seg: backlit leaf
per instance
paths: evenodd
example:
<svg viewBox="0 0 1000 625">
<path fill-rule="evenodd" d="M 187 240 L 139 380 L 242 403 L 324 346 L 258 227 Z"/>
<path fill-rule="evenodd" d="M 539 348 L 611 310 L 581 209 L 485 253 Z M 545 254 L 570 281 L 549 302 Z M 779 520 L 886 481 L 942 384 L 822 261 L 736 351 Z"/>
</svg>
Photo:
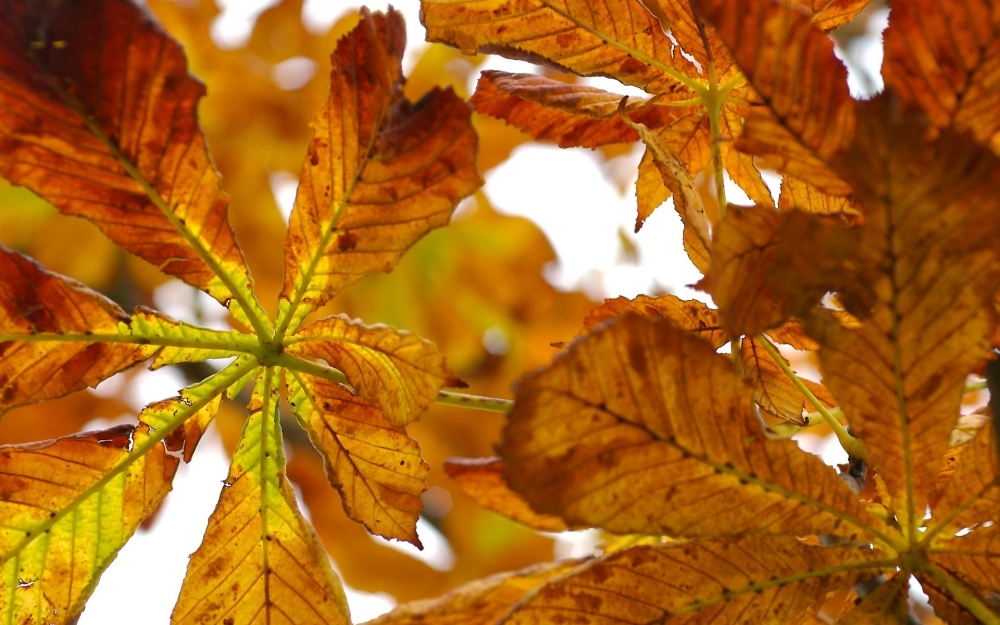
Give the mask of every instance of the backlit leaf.
<svg viewBox="0 0 1000 625">
<path fill-rule="evenodd" d="M 135 312 L 131 321 L 132 333 L 152 342 L 164 345 L 150 364 L 150 370 L 173 364 L 199 362 L 210 359 L 229 358 L 256 348 L 258 343 L 255 337 L 238 331 L 225 332 L 213 330 L 174 320 L 156 311 L 140 306 Z"/>
<path fill-rule="evenodd" d="M 804 406 L 804 397 L 788 376 L 765 350 L 759 339 L 747 337 L 742 340 L 741 351 L 744 373 L 755 384 L 754 400 L 761 408 L 787 421 L 804 425 L 802 414 Z"/>
<path fill-rule="evenodd" d="M 859 604 L 842 618 L 836 622 L 841 625 L 900 625 L 908 623 L 908 607 L 907 603 L 908 585 L 908 575 L 897 573 L 893 578 L 879 585 L 873 592 L 861 599 Z"/>
<path fill-rule="evenodd" d="M 764 105 L 753 108 L 737 146 L 741 150 L 763 158 L 763 162 L 771 167 L 811 183 L 827 193 L 847 196 L 851 188 L 830 169 L 829 159 L 845 146 L 854 133 L 855 103 L 848 90 L 846 69 L 833 54 L 833 42 L 800 11 L 776 2 L 757 0 L 712 0 L 698 3 L 704 15 L 716 28 L 717 35 L 726 45 L 738 65 L 746 71 L 746 78 L 763 100 Z"/>
<path fill-rule="evenodd" d="M 3 581 L 0 587 L 0 613 L 8 623 L 74 623 L 102 573 L 138 527 L 139 523 L 152 513 L 169 490 L 179 460 L 166 454 L 162 444 L 153 442 L 142 456 L 132 450 L 144 447 L 149 437 L 146 427 L 120 426 L 112 429 L 24 445 L 0 447 L 0 563 Z"/>
<path fill-rule="evenodd" d="M 913 531 L 923 513 L 960 410 L 966 375 L 986 357 L 995 324 L 991 301 L 1000 279 L 1000 264 L 995 247 L 998 204 L 992 186 L 1000 172 L 1000 163 L 991 153 L 971 142 L 947 136 L 929 144 L 918 145 L 923 126 L 881 99 L 865 104 L 864 127 L 843 159 L 842 171 L 850 172 L 856 197 L 866 213 L 867 223 L 851 233 L 858 246 L 846 256 L 839 276 L 841 301 L 862 323 L 857 329 L 846 328 L 830 315 L 819 310 L 810 326 L 810 334 L 821 344 L 820 357 L 826 384 L 840 402 L 853 430 L 864 440 L 878 441 L 869 454 Z M 841 253 L 836 238 L 811 245 L 811 255 L 823 259 Z M 799 272 L 813 269 L 779 261 L 785 273 L 772 284 L 778 290 Z"/>
<path fill-rule="evenodd" d="M 878 556 L 866 547 L 821 547 L 808 545 L 793 537 L 745 536 L 741 537 L 635 547 L 606 556 L 581 567 L 561 578 L 550 582 L 516 606 L 511 615 L 499 622 L 506 624 L 530 625 L 566 622 L 585 624 L 623 623 L 638 625 L 653 623 L 780 623 L 808 608 L 831 587 L 848 586 L 870 570 Z"/>
<path fill-rule="evenodd" d="M 811 213 L 853 216 L 862 215 L 852 198 L 848 197 L 831 195 L 808 183 L 788 175 L 782 177 L 778 206 L 781 211 L 798 210 Z"/>
<path fill-rule="evenodd" d="M 990 2 L 975 0 L 964 3 L 961 11 L 950 10 L 947 6 L 927 0 L 919 0 L 895 7 L 890 28 L 885 33 L 885 59 L 883 70 L 885 81 L 904 101 L 918 104 L 935 126 L 969 132 L 978 140 L 992 147 L 994 151 L 1000 150 L 1000 121 L 994 113 L 1000 105 L 1000 92 L 996 89 L 1000 78 L 1000 16 Z"/>
<path fill-rule="evenodd" d="M 362 22 L 338 43 L 332 62 L 330 98 L 313 121 L 313 135 L 301 173 L 285 246 L 285 277 L 279 321 L 280 331 L 296 328 L 305 315 L 369 273 L 391 270 L 406 249 L 433 228 L 445 225 L 458 202 L 483 184 L 474 164 L 478 140 L 471 126 L 468 106 L 450 90 L 434 89 L 414 104 L 404 97 L 401 64 L 406 32 L 401 16 L 391 9 L 387 15 L 363 13 Z"/>
<path fill-rule="evenodd" d="M 266 368 L 258 379 L 250 406 L 250 413 L 215 512 L 211 515 L 203 543 L 191 557 L 183 586 L 172 616 L 172 623 L 252 623 L 256 622 L 325 625 L 351 622 L 340 583 L 331 570 L 328 558 L 311 528 L 298 510 L 293 492 L 285 474 L 279 418 L 277 387 L 279 380 L 276 370 Z"/>
<path fill-rule="evenodd" d="M 631 312 L 653 319 L 667 318 L 676 326 L 688 331 L 716 347 L 722 347 L 728 340 L 721 328 L 717 316 L 717 311 L 696 300 L 683 300 L 671 294 L 665 294 L 655 297 L 640 295 L 632 299 L 621 297 L 605 300 L 604 304 L 593 309 L 584 320 L 583 330 L 591 330 L 607 320 Z"/>
<path fill-rule="evenodd" d="M 463 491 L 480 505 L 540 531 L 557 532 L 567 530 L 566 524 L 557 516 L 538 514 L 518 495 L 512 491 L 506 483 L 504 462 L 498 458 L 454 458 L 447 461 L 444 468 L 448 475 L 460 485 Z"/>
<path fill-rule="evenodd" d="M 386 614 L 366 623 L 367 625 L 494 625 L 499 617 L 503 616 L 515 602 L 553 578 L 572 570 L 584 560 L 565 560 L 557 562 L 540 564 L 523 570 L 493 575 L 462 586 L 439 598 L 412 602 L 398 607 Z"/>
<path fill-rule="evenodd" d="M 799 453 L 791 441 L 767 441 L 749 412 L 752 391 L 733 370 L 731 361 L 708 344 L 663 321 L 655 322 L 630 314 L 578 340 L 548 368 L 521 380 L 500 451 L 507 463 L 509 484 L 539 512 L 558 514 L 572 527 L 595 526 L 617 533 L 665 534 L 677 537 L 710 537 L 750 530 L 774 532 L 827 533 L 852 536 L 873 527 L 851 491 L 815 457 Z"/>
<path fill-rule="evenodd" d="M 450 371 L 434 345 L 408 332 L 399 331 L 384 325 L 367 326 L 341 315 L 311 323 L 288 338 L 287 353 L 325 359 L 331 365 L 343 372 L 349 382 L 368 403 L 380 410 L 389 421 L 396 424 L 404 424 L 417 418 L 424 408 L 434 400 L 442 387 L 464 385 Z"/>
<path fill-rule="evenodd" d="M 415 526 L 422 506 L 420 495 L 425 489 L 429 467 L 421 457 L 418 444 L 406 434 L 404 427 L 390 422 L 376 409 L 341 385 L 310 376 L 289 372 L 286 378 L 292 408 L 313 444 L 323 454 L 328 478 L 340 493 L 348 516 L 364 525 L 371 532 L 389 539 L 405 540 L 420 547 Z"/>
<path fill-rule="evenodd" d="M 106 378 L 151 356 L 159 347 L 140 344 L 131 334 L 128 315 L 110 300 L 75 281 L 48 272 L 32 260 L 0 246 L 0 274 L 5 279 L 0 294 L 0 414 L 13 407 L 56 397 L 97 384 Z"/>
<path fill-rule="evenodd" d="M 57 206 L 64 213 L 88 218 L 118 245 L 228 304 L 233 312 L 262 320 L 263 314 L 252 295 L 250 277 L 227 220 L 227 200 L 197 121 L 197 105 L 206 88 L 188 74 L 185 56 L 179 45 L 160 30 L 144 11 L 128 0 L 44 1 L 4 0 L 0 7 L 6 17 L 0 25 L 0 130 L 0 173 L 11 182 L 28 188 Z"/>
</svg>

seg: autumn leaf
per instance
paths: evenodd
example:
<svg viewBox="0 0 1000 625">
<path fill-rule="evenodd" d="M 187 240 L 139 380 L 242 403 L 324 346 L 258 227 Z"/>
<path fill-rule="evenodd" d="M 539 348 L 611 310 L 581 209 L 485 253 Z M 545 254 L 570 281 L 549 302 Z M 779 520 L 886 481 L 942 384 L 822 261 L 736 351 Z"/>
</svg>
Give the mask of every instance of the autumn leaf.
<svg viewBox="0 0 1000 625">
<path fill-rule="evenodd" d="M 241 444 L 237 449 L 217 507 L 210 520 L 202 546 L 191 557 L 186 578 L 172 616 L 173 623 L 233 622 L 250 623 L 261 617 L 268 622 L 323 623 L 351 623 L 341 584 L 331 570 L 328 560 L 312 530 L 298 510 L 291 487 L 284 474 L 284 460 L 278 416 L 277 371 L 265 368 L 257 379 Z"/>
<path fill-rule="evenodd" d="M 287 379 L 289 400 L 295 413 L 314 445 L 323 455 L 330 480 L 339 490 L 348 516 L 366 526 L 372 533 L 421 545 L 416 533 L 416 524 L 422 505 L 420 495 L 427 487 L 425 480 L 430 467 L 421 458 L 419 445 L 407 435 L 403 427 L 392 423 L 379 411 L 345 387 L 322 379 L 290 372 Z"/>
<path fill-rule="evenodd" d="M 551 532 L 565 531 L 567 527 L 561 519 L 552 515 L 542 515 L 535 513 L 523 499 L 508 487 L 505 477 L 505 465 L 500 458 L 453 458 L 445 463 L 445 472 L 461 486 L 462 490 L 480 505 L 540 531 Z"/>
<path fill-rule="evenodd" d="M 206 88 L 188 74 L 183 50 L 128 0 L 91 0 L 69 3 L 51 0 L 42 3 L 5 0 L 0 8 L 7 17 L 0 26 L 0 67 L 0 126 L 4 130 L 0 151 L 0 175 L 39 194 L 65 213 L 91 219 L 113 242 L 223 302 L 239 318 L 263 329 L 265 316 L 251 291 L 252 282 L 226 217 L 228 203 L 197 122 L 197 105 Z"/>
<path fill-rule="evenodd" d="M 760 339 L 746 337 L 742 340 L 740 353 L 745 374 L 755 385 L 754 400 L 761 408 L 789 422 L 804 424 L 802 413 L 805 403 L 804 397 L 775 359 L 764 348 Z M 780 356 L 785 366 L 789 367 L 787 360 Z"/>
<path fill-rule="evenodd" d="M 415 625 L 427 623 L 438 625 L 492 625 L 509 610 L 509 606 L 549 580 L 573 570 L 583 561 L 571 560 L 541 564 L 523 570 L 498 574 L 469 583 L 439 598 L 414 602 L 400 606 L 390 612 L 367 623 L 367 625 Z"/>
<path fill-rule="evenodd" d="M 583 331 L 592 330 L 605 321 L 631 312 L 653 319 L 669 319 L 675 326 L 688 330 L 715 347 L 720 347 L 728 341 L 719 324 L 717 311 L 696 300 L 683 300 L 671 294 L 666 294 L 655 297 L 640 295 L 633 299 L 629 299 L 622 297 L 605 300 L 604 304 L 593 309 L 583 321 Z"/>
<path fill-rule="evenodd" d="M 821 533 L 853 536 L 870 522 L 848 488 L 814 458 L 795 452 L 793 442 L 766 442 L 748 411 L 752 389 L 737 376 L 728 360 L 709 345 L 664 321 L 655 322 L 628 315 L 578 340 L 552 367 L 521 381 L 500 451 L 507 464 L 509 484 L 538 512 L 561 515 L 571 527 L 596 526 L 617 533 L 665 534 L 681 538 L 705 538 L 746 531 Z M 799 485 L 795 476 L 810 474 L 810 482 Z"/>
<path fill-rule="evenodd" d="M 0 535 L 0 561 L 4 580 L 0 595 L 0 605 L 8 622 L 64 622 L 82 610 L 100 576 L 141 523 L 151 513 L 170 490 L 178 460 L 168 455 L 162 444 L 151 439 L 147 427 L 122 426 L 112 429 L 17 446 L 0 446 L 0 515 L 4 520 Z M 144 449 L 145 454 L 135 454 L 135 449 Z"/>
<path fill-rule="evenodd" d="M 549 65 L 582 76 L 608 76 L 628 85 L 642 88 L 653 97 L 633 104 L 626 109 L 630 121 L 644 125 L 676 154 L 692 177 L 715 161 L 721 173 L 723 167 L 752 200 L 768 206 L 774 203 L 752 159 L 732 148 L 742 131 L 742 120 L 759 100 L 730 60 L 711 28 L 700 23 L 687 4 L 670 3 L 658 12 L 659 20 L 636 0 L 616 0 L 612 3 L 575 5 L 549 0 L 538 0 L 514 6 L 500 2 L 443 2 L 424 0 L 421 15 L 430 40 L 451 44 L 470 54 L 478 50 Z M 556 140 L 560 146 L 594 147 L 638 138 L 624 128 L 612 105 L 622 97 L 586 86 L 568 85 L 535 76 L 491 72 L 483 76 L 472 100 L 478 111 L 502 118 L 539 139 Z M 663 184 L 650 151 L 641 165 L 637 190 L 638 208 L 637 231 L 652 211 L 676 190 L 676 184 Z M 685 53 L 674 52 L 675 41 Z"/>
<path fill-rule="evenodd" d="M 285 245 L 285 282 L 281 297 L 278 333 L 296 329 L 305 315 L 366 274 L 393 269 L 403 252 L 431 229 L 445 225 L 459 200 L 483 184 L 475 166 L 477 139 L 470 126 L 470 110 L 451 90 L 434 89 L 415 104 L 403 97 L 401 65 L 406 33 L 399 15 L 391 12 L 388 19 L 379 15 L 366 19 L 338 44 L 333 60 L 330 98 L 312 123 L 314 132 L 303 167 Z"/>
<path fill-rule="evenodd" d="M 5 614 L 61 624 L 75 622 L 101 573 L 134 530 L 166 494 L 180 456 L 189 462 L 201 437 L 224 404 L 256 378 L 247 421 L 223 492 L 200 551 L 194 554 L 172 622 L 250 622 L 257 618 L 322 623 L 350 621 L 341 587 L 311 527 L 299 512 L 286 474 L 277 401 L 284 374 L 297 415 L 331 463 L 330 479 L 341 488 L 346 509 L 374 532 L 420 544 L 415 529 L 428 467 L 401 425 L 416 419 L 446 385 L 461 385 L 432 344 L 413 334 L 333 316 L 299 327 L 316 302 L 299 307 L 309 287 L 329 296 L 376 267 L 388 271 L 407 247 L 431 227 L 445 224 L 458 201 L 482 183 L 473 166 L 476 144 L 468 107 L 451 92 L 436 90 L 414 105 L 402 95 L 401 57 L 404 27 L 400 15 L 362 12 L 358 26 L 338 44 L 333 76 L 350 76 L 348 83 L 334 82 L 334 101 L 323 111 L 304 174 L 303 188 L 315 191 L 331 159 L 349 164 L 349 190 L 340 189 L 334 219 L 317 226 L 318 238 L 295 239 L 289 246 L 293 301 L 279 304 L 278 330 L 259 305 L 226 216 L 226 201 L 197 123 L 195 106 L 204 88 L 188 75 L 182 52 L 139 7 L 121 0 L 93 0 L 70 7 L 2 4 L 6 37 L 0 46 L 1 124 L 8 158 L 0 158 L 0 173 L 53 201 L 62 211 L 91 218 L 113 241 L 205 291 L 229 308 L 240 328 L 213 331 L 140 306 L 130 315 L 101 295 L 14 252 L 0 247 L 0 410 L 67 395 L 150 358 L 150 369 L 229 357 L 219 372 L 187 385 L 178 396 L 149 404 L 138 416 L 139 426 L 3 450 L 14 461 L 0 504 L 11 508 L 0 600 Z M 53 495 L 37 477 L 50 458 L 87 468 Z M 308 232 L 295 215 L 330 215 L 330 207 L 300 206 L 292 216 L 293 231 Z M 352 79 L 379 73 L 389 75 L 382 94 Z M 361 129 L 332 109 L 342 98 L 350 101 Z M 60 531 L 69 522 L 68 547 L 38 534 Z M 330 133 L 345 131 L 364 141 L 330 144 Z M 336 232 L 341 257 L 329 254 L 321 240 Z M 97 524 L 119 523 L 113 531 L 89 524 L 96 504 L 104 506 Z M 354 276 L 327 289 L 330 272 Z M 370 193 L 398 193 L 388 204 Z M 312 157 L 327 163 L 314 172 Z"/>
</svg>

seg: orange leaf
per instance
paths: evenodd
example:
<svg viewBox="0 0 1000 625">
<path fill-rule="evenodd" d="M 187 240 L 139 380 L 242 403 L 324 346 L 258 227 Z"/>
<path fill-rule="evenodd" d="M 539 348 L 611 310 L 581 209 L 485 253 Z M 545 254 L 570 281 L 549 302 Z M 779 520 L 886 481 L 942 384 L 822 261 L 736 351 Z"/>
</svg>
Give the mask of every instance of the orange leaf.
<svg viewBox="0 0 1000 625">
<path fill-rule="evenodd" d="M 59 4 L 5 0 L 2 11 L 7 16 L 0 25 L 0 67 L 0 174 L 15 184 L 26 186 L 65 213 L 90 218 L 113 242 L 223 302 L 233 299 L 232 311 L 248 306 L 247 315 L 263 315 L 249 293 L 251 280 L 227 219 L 227 200 L 197 121 L 196 106 L 206 88 L 188 74 L 185 56 L 179 45 L 163 33 L 139 7 L 125 0 L 90 0 Z"/>
<path fill-rule="evenodd" d="M 804 404 L 804 397 L 791 380 L 760 344 L 758 339 L 748 337 L 743 339 L 741 347 L 741 357 L 745 374 L 755 385 L 754 401 L 763 409 L 787 421 L 801 425 L 805 424 L 802 415 Z"/>
<path fill-rule="evenodd" d="M 158 350 L 158 346 L 142 345 L 138 339 L 131 339 L 129 329 L 130 317 L 114 303 L 76 281 L 50 273 L 33 261 L 0 246 L 0 274 L 4 281 L 0 296 L 0 414 L 13 407 L 58 397 L 98 383 L 116 373 L 146 359 Z M 101 334 L 105 342 L 96 342 Z"/>
<path fill-rule="evenodd" d="M 855 131 L 855 103 L 848 90 L 846 69 L 834 54 L 832 41 L 801 12 L 785 5 L 767 0 L 703 0 L 699 5 L 705 16 L 712 23 L 763 102 L 763 106 L 754 107 L 737 145 L 739 149 L 762 158 L 766 165 L 811 183 L 828 193 L 845 196 L 851 189 L 830 169 L 830 158 L 848 144 Z"/>
<path fill-rule="evenodd" d="M 602 323 L 615 317 L 629 313 L 636 313 L 653 320 L 663 318 L 669 319 L 677 327 L 687 330 L 717 348 L 729 342 L 718 322 L 717 311 L 696 300 L 682 300 L 673 295 L 666 294 L 655 297 L 640 295 L 633 299 L 622 297 L 605 300 L 604 304 L 593 309 L 584 320 L 582 331 L 591 330 Z"/>
<path fill-rule="evenodd" d="M 448 475 L 457 482 L 463 491 L 483 507 L 492 510 L 539 531 L 556 532 L 567 530 L 566 524 L 557 516 L 539 514 L 533 511 L 524 499 L 510 489 L 506 482 L 504 462 L 498 458 L 454 458 L 447 460 L 444 467 Z"/>
<path fill-rule="evenodd" d="M 368 326 L 341 314 L 309 324 L 290 337 L 286 344 L 288 353 L 326 359 L 329 364 L 343 372 L 349 382 L 367 402 L 382 412 L 391 423 L 401 425 L 416 419 L 427 406 L 437 398 L 438 391 L 445 386 L 465 386 L 446 366 L 444 358 L 433 344 L 411 333 L 397 330 L 381 324 Z"/>
<path fill-rule="evenodd" d="M 797 210 L 810 213 L 856 217 L 862 214 L 851 196 L 835 196 L 824 192 L 813 185 L 788 175 L 785 175 L 782 180 L 778 206 L 781 211 Z"/>
<path fill-rule="evenodd" d="M 716 353 L 712 346 L 664 321 L 655 322 L 629 314 L 574 342 L 550 367 L 521 380 L 500 451 L 507 464 L 509 484 L 538 512 L 560 515 L 571 527 L 596 526 L 617 533 L 650 533 L 692 538 L 734 534 L 753 528 L 770 532 L 857 534 L 861 527 L 874 527 L 856 499 L 853 493 L 816 458 L 799 452 L 791 441 L 766 441 L 749 412 L 751 390 L 733 370 L 731 359 Z"/>
<path fill-rule="evenodd" d="M 287 371 L 288 398 L 297 417 L 313 443 L 323 456 L 328 479 L 340 492 L 346 514 L 373 533 L 388 539 L 404 540 L 421 548 L 415 525 L 423 505 L 419 496 L 427 488 L 425 480 L 430 468 L 422 458 L 417 442 L 410 438 L 402 426 L 392 424 L 377 410 L 341 385 L 307 375 Z"/>
<path fill-rule="evenodd" d="M 339 42 L 332 58 L 330 99 L 316 116 L 285 243 L 285 283 L 281 294 L 279 330 L 295 329 L 305 315 L 369 273 L 390 271 L 408 248 L 431 229 L 445 225 L 458 202 L 483 184 L 475 166 L 477 139 L 471 125 L 469 107 L 450 90 L 434 89 L 414 104 L 404 98 L 401 63 L 405 40 L 405 26 L 398 12 L 371 14 L 363 10 L 361 23 Z"/>
</svg>

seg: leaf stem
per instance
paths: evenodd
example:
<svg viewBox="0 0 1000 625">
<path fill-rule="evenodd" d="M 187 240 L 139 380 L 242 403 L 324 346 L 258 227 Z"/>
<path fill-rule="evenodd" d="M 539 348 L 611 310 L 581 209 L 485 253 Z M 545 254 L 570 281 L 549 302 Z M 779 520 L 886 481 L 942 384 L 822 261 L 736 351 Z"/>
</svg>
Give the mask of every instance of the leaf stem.
<svg viewBox="0 0 1000 625">
<path fill-rule="evenodd" d="M 933 562 L 924 561 L 919 569 L 937 582 L 959 603 L 983 623 L 990 625 L 1000 625 L 1000 617 L 981 600 L 974 591 L 949 575 L 936 566 Z"/>
<path fill-rule="evenodd" d="M 850 434 L 844 427 L 801 380 L 785 361 L 776 348 L 763 334 L 759 334 L 756 338 L 776 363 L 784 372 L 796 387 L 816 408 L 820 416 L 830 425 L 842 446 L 852 458 L 857 458 L 866 462 L 870 462 L 864 442 Z"/>
<path fill-rule="evenodd" d="M 448 391 L 439 391 L 438 396 L 434 403 L 479 410 L 500 413 L 508 413 L 513 406 L 513 400 Z M 332 367 L 304 359 L 286 353 L 282 353 L 273 359 L 274 365 L 341 384 L 349 384 L 345 375 L 340 371 Z"/>
</svg>

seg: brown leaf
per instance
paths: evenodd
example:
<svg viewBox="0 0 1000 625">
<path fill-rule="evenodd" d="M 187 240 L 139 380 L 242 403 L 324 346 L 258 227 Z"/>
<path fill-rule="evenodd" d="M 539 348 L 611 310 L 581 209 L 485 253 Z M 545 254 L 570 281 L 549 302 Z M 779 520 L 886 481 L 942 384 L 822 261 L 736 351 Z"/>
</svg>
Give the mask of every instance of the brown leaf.
<svg viewBox="0 0 1000 625">
<path fill-rule="evenodd" d="M 747 337 L 742 340 L 741 355 L 745 375 L 755 385 L 754 400 L 761 408 L 787 421 L 801 425 L 806 424 L 801 415 L 805 404 L 803 395 L 788 376 L 765 350 L 758 339 Z"/>
<path fill-rule="evenodd" d="M 113 242 L 223 302 L 232 301 L 231 310 L 249 306 L 248 314 L 263 314 L 254 300 L 245 298 L 252 282 L 227 220 L 227 200 L 197 121 L 197 103 L 205 92 L 204 86 L 188 74 L 186 60 L 178 43 L 166 36 L 144 11 L 128 0 L 38 1 L 4 0 L 0 9 L 7 17 L 0 25 L 0 65 L 5 69 L 0 79 L 0 173 L 13 183 L 25 186 L 57 206 L 63 213 L 90 218 Z"/>
<path fill-rule="evenodd" d="M 767 166 L 809 182 L 826 192 L 836 195 L 850 194 L 850 188 L 830 168 L 830 158 L 848 144 L 854 134 L 855 118 L 855 103 L 848 90 L 846 69 L 834 55 L 833 42 L 800 11 L 779 3 L 756 0 L 703 0 L 699 6 L 704 15 L 716 28 L 716 32 L 763 101 L 763 105 L 753 108 L 736 146 L 741 150 L 760 157 Z"/>
<path fill-rule="evenodd" d="M 444 467 L 448 475 L 458 483 L 463 491 L 483 507 L 492 510 L 539 531 L 556 532 L 567 530 L 566 524 L 557 516 L 539 514 L 533 511 L 524 499 L 510 489 L 506 482 L 504 462 L 498 458 L 454 458 L 447 460 Z"/>
<path fill-rule="evenodd" d="M 4 280 L 0 293 L 0 414 L 13 407 L 62 396 L 98 383 L 116 373 L 146 359 L 160 348 L 130 340 L 130 317 L 113 302 L 76 281 L 48 272 L 32 260 L 0 246 L 0 276 Z M 99 342 L 98 335 L 103 335 L 106 342 Z"/>
<path fill-rule="evenodd" d="M 297 418 L 324 459 L 327 477 L 340 493 L 346 514 L 373 533 L 388 539 L 404 540 L 421 548 L 415 525 L 423 505 L 419 496 L 426 490 L 426 478 L 430 468 L 422 458 L 417 442 L 408 436 L 403 426 L 393 424 L 376 409 L 341 385 L 307 375 L 287 372 L 288 397 Z"/>
<path fill-rule="evenodd" d="M 296 328 L 308 312 L 324 304 L 339 291 L 370 273 L 390 271 L 408 248 L 431 229 L 445 225 L 458 202 L 483 184 L 475 166 L 477 139 L 471 125 L 469 106 L 450 90 L 434 89 L 414 104 L 404 98 L 401 63 L 405 40 L 405 26 L 399 12 L 370 14 L 363 9 L 361 23 L 339 42 L 333 56 L 330 99 L 316 116 L 285 243 L 285 280 L 281 295 L 279 329 Z"/>
<path fill-rule="evenodd" d="M 892 579 L 882 583 L 872 592 L 863 598 L 857 606 L 837 621 L 838 625 L 902 625 L 908 623 L 908 597 L 909 575 L 901 572 L 896 574 Z"/>
</svg>

